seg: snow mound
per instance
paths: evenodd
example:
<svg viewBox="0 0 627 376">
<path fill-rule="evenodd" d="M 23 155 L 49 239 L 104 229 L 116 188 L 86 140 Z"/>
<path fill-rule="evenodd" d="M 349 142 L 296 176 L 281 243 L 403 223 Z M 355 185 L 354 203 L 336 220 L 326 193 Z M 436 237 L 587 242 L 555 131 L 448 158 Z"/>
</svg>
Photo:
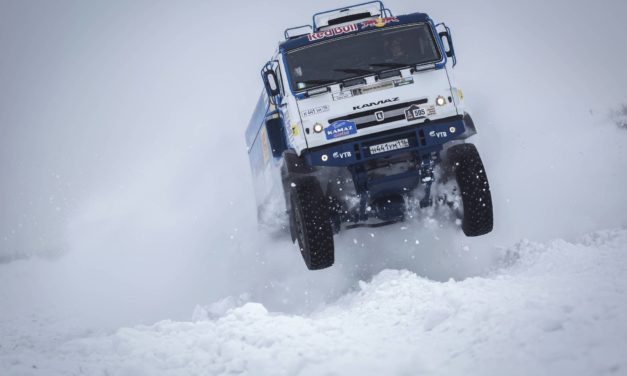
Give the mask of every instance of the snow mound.
<svg viewBox="0 0 627 376">
<path fill-rule="evenodd" d="M 120 329 L 108 335 L 85 334 L 83 338 L 65 340 L 56 347 L 15 349 L 10 343 L 0 347 L 0 367 L 12 374 L 26 375 L 33 374 L 61 375 L 65 374 L 156 375 L 242 374 L 246 375 L 391 374 L 473 374 L 482 375 L 625 374 L 627 363 L 623 350 L 627 344 L 627 322 L 623 314 L 627 308 L 627 280 L 623 277 L 627 267 L 627 229 L 594 232 L 575 242 L 556 240 L 545 244 L 522 241 L 502 252 L 500 268 L 488 276 L 436 282 L 402 270 L 385 270 L 368 282 L 360 282 L 358 289 L 314 314 L 302 316 L 268 312 L 263 305 L 248 301 L 246 296 L 226 299 L 208 307 L 197 307 L 192 322 L 161 321 L 153 325 Z"/>
</svg>

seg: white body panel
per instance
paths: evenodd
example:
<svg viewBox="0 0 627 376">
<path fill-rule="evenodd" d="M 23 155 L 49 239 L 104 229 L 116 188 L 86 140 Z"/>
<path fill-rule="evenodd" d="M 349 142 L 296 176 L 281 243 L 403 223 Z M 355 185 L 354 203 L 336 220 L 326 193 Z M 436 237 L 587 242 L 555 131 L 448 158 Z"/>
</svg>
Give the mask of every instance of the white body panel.
<svg viewBox="0 0 627 376">
<path fill-rule="evenodd" d="M 433 69 L 411 73 L 409 69 L 403 70 L 402 75 L 376 81 L 374 77 L 366 77 L 366 84 L 353 86 L 342 90 L 339 84 L 332 85 L 329 92 L 298 100 L 292 95 L 286 94 L 283 109 L 284 117 L 289 120 L 288 140 L 299 156 L 303 150 L 389 130 L 423 122 L 427 119 L 434 120 L 463 114 L 463 97 L 458 89 L 450 83 L 447 67 L 442 69 Z M 320 133 L 313 132 L 316 122 L 324 128 L 329 126 L 329 120 L 338 120 L 351 115 L 369 110 L 384 109 L 389 106 L 422 100 L 428 100 L 424 106 L 435 108 L 435 114 L 431 111 L 427 117 L 411 121 L 404 119 L 392 122 L 385 122 L 359 130 L 355 133 L 343 137 L 328 139 L 324 131 Z M 435 102 L 438 95 L 446 99 L 446 105 L 437 106 Z M 405 109 L 394 110 L 393 115 L 403 114 Z M 369 118 L 360 118 L 364 121 L 376 120 L 372 114 Z M 284 86 L 287 89 L 287 77 L 283 76 Z"/>
</svg>

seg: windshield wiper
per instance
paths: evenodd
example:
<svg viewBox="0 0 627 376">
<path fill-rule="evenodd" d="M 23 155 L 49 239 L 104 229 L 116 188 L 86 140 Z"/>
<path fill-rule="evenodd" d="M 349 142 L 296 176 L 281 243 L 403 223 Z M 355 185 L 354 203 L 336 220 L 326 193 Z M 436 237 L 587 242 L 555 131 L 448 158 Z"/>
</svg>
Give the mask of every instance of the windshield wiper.
<svg viewBox="0 0 627 376">
<path fill-rule="evenodd" d="M 372 64 L 368 64 L 372 67 L 381 67 L 396 68 L 400 68 L 411 67 L 412 65 L 413 64 L 399 63 L 376 63 Z"/>
<path fill-rule="evenodd" d="M 339 69 L 334 69 L 334 71 L 345 73 L 363 75 L 371 74 L 375 73 L 367 69 L 351 68 L 337 68 Z"/>
<path fill-rule="evenodd" d="M 320 80 L 310 80 L 300 81 L 297 83 L 302 83 L 310 85 L 324 85 L 333 83 L 337 82 L 336 80 L 324 79 Z"/>
<path fill-rule="evenodd" d="M 409 68 L 412 66 L 410 64 L 400 63 L 374 63 L 369 65 L 372 67 L 378 67 L 389 68 L 391 69 L 383 70 L 378 72 L 378 78 L 383 79 L 401 75 L 401 70 Z"/>
</svg>

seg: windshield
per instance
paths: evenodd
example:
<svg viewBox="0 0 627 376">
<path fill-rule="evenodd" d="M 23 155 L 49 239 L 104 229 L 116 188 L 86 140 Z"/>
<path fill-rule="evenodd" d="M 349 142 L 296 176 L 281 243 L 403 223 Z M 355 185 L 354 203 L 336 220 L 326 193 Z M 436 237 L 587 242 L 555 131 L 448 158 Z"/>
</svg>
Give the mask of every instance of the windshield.
<svg viewBox="0 0 627 376">
<path fill-rule="evenodd" d="M 425 23 L 390 28 L 352 35 L 319 43 L 290 51 L 286 53 L 286 60 L 294 91 L 299 91 L 346 80 L 352 78 L 374 74 L 387 70 L 440 61 L 442 58 L 429 25 Z"/>
</svg>

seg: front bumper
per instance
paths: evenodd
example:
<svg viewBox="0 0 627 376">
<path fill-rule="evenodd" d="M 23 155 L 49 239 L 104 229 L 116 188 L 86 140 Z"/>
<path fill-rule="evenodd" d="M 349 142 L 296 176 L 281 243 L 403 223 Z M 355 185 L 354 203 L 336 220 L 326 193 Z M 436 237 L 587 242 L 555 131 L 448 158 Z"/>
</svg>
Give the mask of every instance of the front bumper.
<svg viewBox="0 0 627 376">
<path fill-rule="evenodd" d="M 365 136 L 310 149 L 304 152 L 303 156 L 310 166 L 318 166 L 342 167 L 362 163 L 403 153 L 414 152 L 424 155 L 441 150 L 444 144 L 453 140 L 466 138 L 466 127 L 463 117 L 461 115 L 430 122 L 424 122 L 416 125 Z M 394 150 L 372 153 L 371 146 L 397 142 L 402 140 L 403 147 Z"/>
</svg>

